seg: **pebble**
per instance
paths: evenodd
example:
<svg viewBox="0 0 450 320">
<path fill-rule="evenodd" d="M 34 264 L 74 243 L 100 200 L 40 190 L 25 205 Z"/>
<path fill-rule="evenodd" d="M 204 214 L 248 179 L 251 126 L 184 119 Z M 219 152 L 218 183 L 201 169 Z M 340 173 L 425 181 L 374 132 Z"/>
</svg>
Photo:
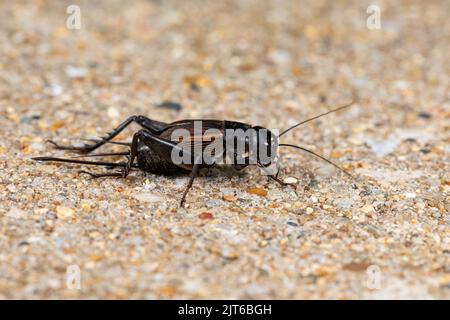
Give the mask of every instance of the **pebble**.
<svg viewBox="0 0 450 320">
<path fill-rule="evenodd" d="M 57 84 L 51 84 L 49 90 L 50 88 L 50 94 L 54 97 L 60 96 L 62 94 L 63 90 L 61 86 Z"/>
<path fill-rule="evenodd" d="M 205 205 L 206 207 L 211 208 L 219 206 L 224 204 L 224 202 L 222 200 L 218 199 L 208 199 L 207 201 L 206 199 Z"/>
<path fill-rule="evenodd" d="M 390 135 L 387 139 L 383 140 L 367 140 L 368 145 L 370 146 L 372 150 L 376 155 L 381 157 L 389 154 L 393 152 L 399 143 L 399 138 L 394 135 Z"/>
<path fill-rule="evenodd" d="M 225 258 L 228 259 L 233 260 L 238 258 L 239 256 L 238 252 L 235 251 L 229 248 L 225 248 L 221 250 L 220 255 Z"/>
<path fill-rule="evenodd" d="M 433 217 L 437 219 L 441 218 L 442 215 L 441 214 L 439 211 L 435 210 L 432 215 Z"/>
<path fill-rule="evenodd" d="M 219 188 L 220 192 L 224 195 L 235 195 L 237 192 L 238 191 L 234 188 Z"/>
<path fill-rule="evenodd" d="M 139 193 L 134 195 L 134 198 L 141 202 L 151 203 L 163 201 L 162 197 L 153 193 L 145 192 L 141 193 Z"/>
<path fill-rule="evenodd" d="M 199 214 L 199 218 L 203 220 L 209 220 L 214 218 L 214 216 L 209 212 L 203 212 Z"/>
<path fill-rule="evenodd" d="M 75 213 L 75 211 L 71 208 L 63 206 L 57 206 L 56 211 L 57 217 L 60 219 L 67 219 L 72 217 Z"/>
<path fill-rule="evenodd" d="M 181 111 L 182 109 L 182 105 L 178 103 L 170 101 L 166 101 L 162 103 L 157 105 L 157 107 L 165 109 L 168 109 L 177 111 Z"/>
<path fill-rule="evenodd" d="M 288 177 L 284 179 L 283 182 L 287 184 L 295 184 L 299 181 L 294 177 Z"/>
<path fill-rule="evenodd" d="M 107 111 L 108 118 L 109 117 L 113 119 L 119 118 L 120 114 L 119 110 L 117 108 L 113 107 L 109 107 Z"/>
<path fill-rule="evenodd" d="M 334 201 L 335 205 L 342 209 L 347 209 L 351 207 L 353 205 L 354 201 L 352 199 L 346 198 L 348 199 L 342 199 L 336 200 Z"/>
<path fill-rule="evenodd" d="M 267 196 L 268 200 L 273 201 L 275 201 L 283 199 L 284 194 L 285 194 L 282 190 L 278 189 L 270 189 L 267 194 Z"/>
<path fill-rule="evenodd" d="M 236 201 L 238 199 L 233 195 L 225 195 L 224 194 L 223 199 L 227 201 L 232 202 Z"/>
<path fill-rule="evenodd" d="M 75 67 L 71 66 L 67 66 L 65 70 L 66 75 L 70 78 L 82 78 L 86 76 L 88 71 L 84 68 Z"/>
<path fill-rule="evenodd" d="M 284 50 L 274 50 L 276 51 L 272 51 L 269 55 L 269 59 L 273 62 L 277 64 L 287 64 L 291 62 L 291 57 L 290 53 Z"/>
<path fill-rule="evenodd" d="M 248 193 L 256 195 L 263 197 L 267 195 L 267 190 L 260 188 L 255 187 L 253 188 L 248 188 L 247 191 Z"/>
<path fill-rule="evenodd" d="M 405 192 L 407 193 L 403 193 L 403 196 L 407 198 L 412 199 L 416 197 L 417 196 L 416 193 L 412 192 Z"/>
<path fill-rule="evenodd" d="M 23 210 L 17 207 L 12 207 L 6 214 L 7 217 L 11 218 L 20 219 L 25 218 L 27 217 L 27 213 Z"/>
<path fill-rule="evenodd" d="M 361 211 L 367 214 L 373 213 L 377 213 L 376 212 L 374 208 L 371 204 L 368 204 L 364 206 L 361 209 Z"/>
</svg>

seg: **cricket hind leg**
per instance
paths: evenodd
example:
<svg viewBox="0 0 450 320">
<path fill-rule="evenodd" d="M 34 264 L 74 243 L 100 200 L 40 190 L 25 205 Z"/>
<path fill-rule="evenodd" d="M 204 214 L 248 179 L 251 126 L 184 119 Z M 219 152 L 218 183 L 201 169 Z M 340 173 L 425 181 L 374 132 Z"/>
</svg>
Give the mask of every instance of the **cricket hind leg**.
<svg viewBox="0 0 450 320">
<path fill-rule="evenodd" d="M 31 159 L 36 161 L 47 162 L 59 162 L 79 164 L 86 165 L 96 166 L 100 166 L 104 167 L 108 169 L 119 168 L 124 168 L 127 164 L 127 162 L 119 162 L 93 161 L 81 160 L 78 158 L 67 158 L 45 157 L 36 157 Z M 118 172 L 100 173 L 95 173 L 84 170 L 79 171 L 79 173 L 87 174 L 94 178 L 107 177 L 120 177 L 123 175 L 122 171 Z M 92 157 L 107 156 L 112 154 L 97 154 L 93 155 L 88 155 L 88 157 Z M 132 168 L 138 169 L 138 165 L 132 165 Z"/>
<path fill-rule="evenodd" d="M 136 158 L 138 158 L 138 166 L 145 171 L 157 173 L 170 173 L 187 171 L 191 171 L 189 182 L 185 189 L 180 202 L 180 206 L 183 206 L 188 192 L 192 186 L 194 179 L 196 178 L 201 167 L 199 162 L 194 160 L 194 164 L 177 164 L 173 163 L 171 158 L 173 151 L 182 152 L 187 151 L 172 141 L 160 137 L 144 129 L 136 133 L 133 137 L 127 166 L 124 167 L 123 172 L 123 176 L 126 177 Z M 138 150 L 140 144 L 144 144 L 148 149 L 145 155 L 140 154 L 137 152 L 144 152 Z"/>
<path fill-rule="evenodd" d="M 150 119 L 144 116 L 139 115 L 135 115 L 130 117 L 123 122 L 116 128 L 114 129 L 105 136 L 97 140 L 92 144 L 85 144 L 79 147 L 75 146 L 69 146 L 61 145 L 49 139 L 48 142 L 54 145 L 57 149 L 64 150 L 68 150 L 75 151 L 81 153 L 88 153 L 100 147 L 112 139 L 125 129 L 129 125 L 134 122 L 138 124 L 144 128 L 150 131 L 155 133 L 159 132 L 165 128 L 167 124 L 165 123 Z"/>
<path fill-rule="evenodd" d="M 104 156 L 129 156 L 130 154 L 129 150 L 125 152 L 118 152 L 104 153 L 86 154 L 79 155 L 74 157 L 75 158 L 88 158 Z"/>
</svg>

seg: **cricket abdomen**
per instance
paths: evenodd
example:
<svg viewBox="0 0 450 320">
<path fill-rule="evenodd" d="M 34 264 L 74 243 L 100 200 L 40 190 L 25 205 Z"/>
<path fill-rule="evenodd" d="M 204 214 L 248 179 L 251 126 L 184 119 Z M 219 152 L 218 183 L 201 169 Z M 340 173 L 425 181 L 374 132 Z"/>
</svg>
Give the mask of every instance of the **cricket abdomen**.
<svg viewBox="0 0 450 320">
<path fill-rule="evenodd" d="M 170 159 L 168 159 L 161 157 L 145 145 L 141 145 L 137 154 L 137 162 L 140 169 L 144 171 L 156 174 L 172 174 L 186 172 L 187 170 L 180 167 L 172 163 Z"/>
</svg>

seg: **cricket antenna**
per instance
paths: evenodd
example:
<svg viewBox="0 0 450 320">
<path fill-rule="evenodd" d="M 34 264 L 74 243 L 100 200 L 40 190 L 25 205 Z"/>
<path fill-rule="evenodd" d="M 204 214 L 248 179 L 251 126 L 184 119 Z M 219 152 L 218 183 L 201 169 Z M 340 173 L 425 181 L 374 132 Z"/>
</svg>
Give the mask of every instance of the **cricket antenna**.
<svg viewBox="0 0 450 320">
<path fill-rule="evenodd" d="M 280 133 L 278 137 L 280 137 L 293 129 L 303 124 L 319 118 L 328 114 L 336 112 L 349 107 L 354 104 L 355 100 L 350 103 L 337 108 L 324 113 L 314 117 L 308 119 L 298 123 L 292 126 Z"/>
<path fill-rule="evenodd" d="M 323 160 L 332 165 L 354 180 L 356 180 L 352 175 L 342 168 L 330 160 L 310 150 L 296 145 L 290 144 L 279 144 L 279 147 L 288 147 L 298 149 L 304 151 L 313 155 Z"/>
</svg>

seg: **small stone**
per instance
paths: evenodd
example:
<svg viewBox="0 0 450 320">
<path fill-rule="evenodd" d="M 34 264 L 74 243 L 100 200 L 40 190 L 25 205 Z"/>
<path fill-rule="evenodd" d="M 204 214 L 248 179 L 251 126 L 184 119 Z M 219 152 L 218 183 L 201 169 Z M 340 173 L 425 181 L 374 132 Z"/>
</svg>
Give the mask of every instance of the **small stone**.
<svg viewBox="0 0 450 320">
<path fill-rule="evenodd" d="M 87 70 L 83 68 L 74 67 L 72 66 L 68 66 L 65 70 L 66 75 L 71 78 L 82 78 L 86 76 L 87 72 Z"/>
<path fill-rule="evenodd" d="M 351 262 L 344 265 L 343 264 L 343 269 L 346 270 L 357 272 L 361 272 L 366 271 L 370 264 L 365 262 Z"/>
<path fill-rule="evenodd" d="M 143 193 L 139 193 L 133 196 L 138 200 L 138 201 L 150 203 L 158 202 L 162 201 L 162 199 L 161 197 L 157 195 L 152 193 L 145 192 Z"/>
<path fill-rule="evenodd" d="M 6 216 L 11 218 L 20 219 L 25 218 L 27 215 L 25 211 L 21 209 L 16 207 L 12 207 L 6 214 Z"/>
<path fill-rule="evenodd" d="M 268 245 L 268 241 L 264 240 L 263 240 L 259 242 L 259 246 L 262 247 L 266 247 Z"/>
<path fill-rule="evenodd" d="M 312 214 L 314 210 L 312 209 L 314 208 L 308 207 L 306 209 L 306 214 Z"/>
<path fill-rule="evenodd" d="M 291 62 L 291 57 L 290 53 L 284 50 L 277 50 L 270 52 L 269 57 L 269 58 L 273 63 L 278 64 L 287 64 Z"/>
<path fill-rule="evenodd" d="M 440 279 L 440 283 L 441 285 L 445 285 L 446 286 L 450 284 L 450 274 L 447 274 L 443 275 Z"/>
<path fill-rule="evenodd" d="M 367 205 L 366 205 L 361 208 L 362 212 L 367 213 L 365 214 L 369 214 L 376 213 L 376 212 L 373 206 L 369 204 Z"/>
<path fill-rule="evenodd" d="M 270 189 L 267 194 L 267 198 L 271 201 L 275 201 L 283 199 L 283 191 L 278 189 Z"/>
<path fill-rule="evenodd" d="M 32 236 L 28 238 L 27 237 L 26 241 L 31 244 L 32 243 L 39 243 L 44 241 L 43 238 L 36 236 Z"/>
<path fill-rule="evenodd" d="M 165 297 L 173 297 L 176 293 L 176 288 L 173 286 L 171 285 L 167 285 L 162 287 L 159 289 L 160 294 Z"/>
<path fill-rule="evenodd" d="M 290 221 L 288 221 L 287 224 L 294 227 L 297 227 L 299 225 L 297 223 Z"/>
<path fill-rule="evenodd" d="M 178 103 L 170 101 L 165 101 L 160 104 L 157 105 L 157 107 L 167 109 L 178 111 L 181 111 L 182 107 L 182 105 Z"/>
<path fill-rule="evenodd" d="M 11 192 L 13 193 L 17 191 L 17 189 L 15 185 L 11 184 L 8 184 L 6 188 Z"/>
<path fill-rule="evenodd" d="M 49 88 L 50 90 L 50 94 L 55 97 L 61 95 L 63 91 L 62 87 L 60 85 L 56 84 L 51 84 Z"/>
<path fill-rule="evenodd" d="M 87 203 L 83 203 L 82 205 L 81 203 L 81 207 L 84 211 L 89 212 L 91 210 L 91 206 Z"/>
<path fill-rule="evenodd" d="M 205 206 L 209 208 L 214 207 L 216 207 L 224 203 L 223 202 L 223 201 L 219 199 L 210 199 L 205 202 Z"/>
<path fill-rule="evenodd" d="M 236 201 L 236 197 L 232 195 L 225 195 L 224 194 L 223 199 L 230 202 Z"/>
<path fill-rule="evenodd" d="M 287 184 L 295 184 L 299 181 L 296 178 L 292 177 L 289 177 L 285 178 L 283 182 Z"/>
<path fill-rule="evenodd" d="M 310 221 L 314 218 L 310 215 L 301 215 L 300 217 L 299 215 L 298 222 L 301 224 L 299 225 L 303 225 L 309 221 Z"/>
<path fill-rule="evenodd" d="M 247 191 L 248 193 L 260 196 L 265 196 L 267 195 L 267 191 L 265 189 L 254 187 L 256 188 L 251 188 L 247 189 Z"/>
<path fill-rule="evenodd" d="M 239 256 L 239 254 L 235 251 L 231 249 L 227 248 L 224 248 L 220 253 L 221 256 L 227 259 L 233 260 L 238 258 Z"/>
<path fill-rule="evenodd" d="M 430 113 L 426 112 L 419 112 L 418 115 L 419 118 L 426 119 L 431 119 L 432 117 L 432 115 Z"/>
<path fill-rule="evenodd" d="M 198 217 L 203 220 L 207 220 L 214 219 L 214 217 L 211 213 L 207 212 L 203 212 L 201 213 L 200 213 Z"/>
<path fill-rule="evenodd" d="M 56 209 L 57 217 L 60 219 L 66 219 L 71 217 L 74 215 L 75 211 L 71 208 L 63 206 L 58 206 Z"/>
<path fill-rule="evenodd" d="M 355 202 L 351 199 L 345 198 L 347 199 L 340 199 L 335 201 L 335 205 L 342 209 L 346 209 L 350 208 L 353 204 Z"/>
<path fill-rule="evenodd" d="M 412 199 L 416 197 L 416 193 L 412 192 L 405 192 L 407 193 L 403 193 L 403 196 L 406 198 Z"/>
<path fill-rule="evenodd" d="M 330 157 L 335 159 L 338 158 L 342 158 L 340 157 L 344 156 L 345 153 L 341 151 L 335 150 L 334 152 L 333 150 L 330 156 Z"/>
<path fill-rule="evenodd" d="M 220 192 L 224 195 L 235 195 L 236 193 L 236 189 L 232 188 L 220 188 Z"/>
<path fill-rule="evenodd" d="M 113 107 L 109 107 L 107 111 L 108 118 L 109 117 L 113 119 L 118 118 L 120 116 L 120 112 L 116 109 L 118 108 Z"/>
<path fill-rule="evenodd" d="M 26 246 L 30 245 L 30 243 L 24 240 L 23 240 L 19 242 L 18 245 L 19 247 Z"/>
<path fill-rule="evenodd" d="M 101 256 L 96 254 L 92 254 L 89 258 L 90 261 L 95 262 L 102 260 L 104 258 Z"/>
<path fill-rule="evenodd" d="M 440 212 L 436 211 L 434 211 L 432 215 L 433 217 L 437 219 L 441 218 L 442 214 L 441 216 Z"/>
<path fill-rule="evenodd" d="M 325 266 L 320 266 L 320 267 L 316 269 L 315 274 L 319 277 L 325 277 L 336 273 L 341 269 L 337 266 L 331 266 L 323 265 Z"/>
</svg>

